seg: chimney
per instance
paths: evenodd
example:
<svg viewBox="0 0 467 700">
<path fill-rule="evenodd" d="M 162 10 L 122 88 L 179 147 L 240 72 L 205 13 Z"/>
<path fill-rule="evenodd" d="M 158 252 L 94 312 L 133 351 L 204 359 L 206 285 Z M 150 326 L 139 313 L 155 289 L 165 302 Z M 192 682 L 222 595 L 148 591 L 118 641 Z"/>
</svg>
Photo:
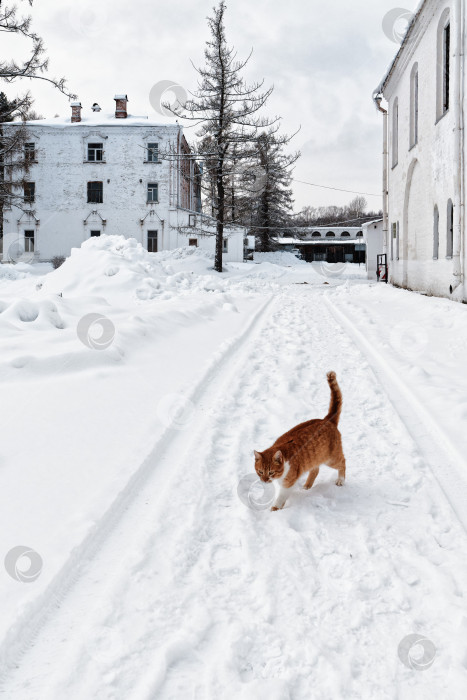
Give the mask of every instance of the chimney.
<svg viewBox="0 0 467 700">
<path fill-rule="evenodd" d="M 71 120 L 72 123 L 81 122 L 81 114 L 82 106 L 80 102 L 72 102 L 71 105 L 72 109 L 72 113 Z"/>
<path fill-rule="evenodd" d="M 127 118 L 128 114 L 127 113 L 127 105 L 128 99 L 127 95 L 116 95 L 114 98 L 116 102 L 115 118 Z"/>
<path fill-rule="evenodd" d="M 92 106 L 92 111 L 95 112 L 100 112 L 101 110 L 101 109 L 98 103 L 94 103 Z"/>
</svg>

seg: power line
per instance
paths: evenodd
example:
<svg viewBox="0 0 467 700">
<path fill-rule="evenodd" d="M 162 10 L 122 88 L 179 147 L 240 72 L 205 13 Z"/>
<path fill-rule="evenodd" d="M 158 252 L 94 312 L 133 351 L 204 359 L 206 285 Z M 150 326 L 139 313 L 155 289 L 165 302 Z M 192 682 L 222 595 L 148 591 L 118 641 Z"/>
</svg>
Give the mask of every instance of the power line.
<svg viewBox="0 0 467 700">
<path fill-rule="evenodd" d="M 292 181 L 300 183 L 305 184 L 316 187 L 321 188 L 337 191 L 348 193 L 377 197 L 383 196 L 380 194 L 369 193 L 352 191 L 344 189 L 327 186 L 320 185 L 315 183 L 311 183 L 306 181 L 302 181 L 295 179 Z"/>
</svg>

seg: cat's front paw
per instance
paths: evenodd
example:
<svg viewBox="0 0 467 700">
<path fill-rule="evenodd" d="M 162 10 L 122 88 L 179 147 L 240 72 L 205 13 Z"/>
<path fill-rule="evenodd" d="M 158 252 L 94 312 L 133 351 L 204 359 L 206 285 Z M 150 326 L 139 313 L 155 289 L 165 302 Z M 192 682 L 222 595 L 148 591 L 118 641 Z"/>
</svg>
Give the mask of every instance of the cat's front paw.
<svg viewBox="0 0 467 700">
<path fill-rule="evenodd" d="M 281 509 L 281 507 L 276 506 L 272 506 L 271 509 L 271 511 L 277 511 Z"/>
</svg>

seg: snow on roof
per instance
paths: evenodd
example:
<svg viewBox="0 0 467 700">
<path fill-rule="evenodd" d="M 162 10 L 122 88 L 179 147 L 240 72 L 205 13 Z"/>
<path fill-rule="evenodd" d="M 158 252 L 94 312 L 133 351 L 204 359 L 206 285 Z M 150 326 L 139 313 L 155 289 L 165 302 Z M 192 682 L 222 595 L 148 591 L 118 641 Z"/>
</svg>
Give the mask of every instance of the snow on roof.
<svg viewBox="0 0 467 700">
<path fill-rule="evenodd" d="M 312 232 L 319 231 L 317 232 L 324 231 L 337 231 L 346 232 L 344 231 L 350 232 L 357 231 L 361 230 L 361 226 L 346 226 L 338 225 L 336 226 L 331 224 L 327 226 L 310 226 L 300 227 L 300 230 L 304 233 Z"/>
<path fill-rule="evenodd" d="M 342 239 L 330 237 L 324 237 L 320 238 L 316 238 L 311 240 L 307 239 L 303 240 L 302 239 L 282 238 L 277 239 L 277 243 L 280 245 L 298 245 L 302 246 L 330 244 L 335 245 L 355 244 L 356 243 L 360 244 L 364 243 L 363 238 L 344 238 Z"/>
<path fill-rule="evenodd" d="M 366 222 L 362 225 L 362 228 L 365 228 L 373 224 L 379 223 L 383 221 L 383 219 L 381 216 L 380 218 Z"/>
<path fill-rule="evenodd" d="M 74 128 L 94 126 L 143 126 L 175 128 L 180 126 L 176 123 L 164 123 L 151 119 L 147 116 L 142 116 L 130 115 L 126 118 L 116 118 L 114 113 L 90 112 L 83 115 L 80 122 L 71 123 L 71 110 L 70 113 L 64 116 L 34 120 L 25 122 L 26 125 L 34 128 L 41 127 L 47 127 L 62 128 L 69 127 Z M 22 124 L 22 122 L 7 122 L 7 124 L 18 125 Z"/>
</svg>

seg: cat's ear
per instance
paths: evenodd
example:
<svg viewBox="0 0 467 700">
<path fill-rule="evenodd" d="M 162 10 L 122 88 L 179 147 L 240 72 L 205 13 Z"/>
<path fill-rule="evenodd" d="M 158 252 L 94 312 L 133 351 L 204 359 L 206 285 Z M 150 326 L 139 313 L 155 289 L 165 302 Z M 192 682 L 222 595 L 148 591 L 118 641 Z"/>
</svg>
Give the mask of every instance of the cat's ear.
<svg viewBox="0 0 467 700">
<path fill-rule="evenodd" d="M 274 458 L 274 462 L 278 464 L 281 464 L 283 460 L 283 456 L 281 451 L 279 450 L 275 453 Z"/>
<path fill-rule="evenodd" d="M 260 453 L 255 450 L 254 449 L 255 460 L 258 461 L 262 459 L 262 457 L 261 453 Z"/>
</svg>

